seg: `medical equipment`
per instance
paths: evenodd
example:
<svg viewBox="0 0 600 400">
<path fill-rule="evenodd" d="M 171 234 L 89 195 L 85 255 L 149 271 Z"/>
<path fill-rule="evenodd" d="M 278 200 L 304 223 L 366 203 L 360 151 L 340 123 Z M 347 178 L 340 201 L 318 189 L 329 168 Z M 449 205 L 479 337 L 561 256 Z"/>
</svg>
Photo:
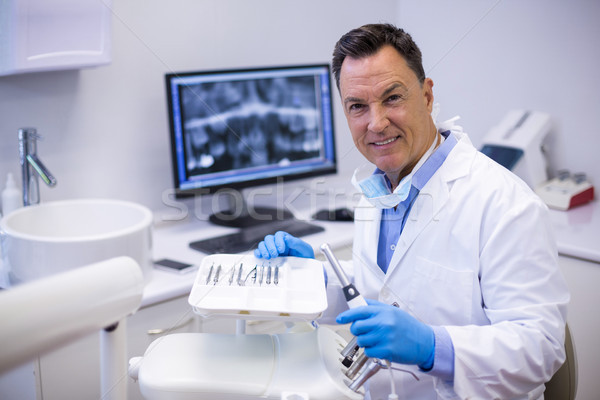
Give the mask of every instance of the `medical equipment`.
<svg viewBox="0 0 600 400">
<path fill-rule="evenodd" d="M 378 372 L 382 368 L 382 364 L 376 359 L 369 359 L 358 347 L 355 338 L 340 353 L 345 357 L 340 361 L 344 366 L 349 367 L 349 372 L 347 371 L 346 376 L 352 380 L 347 387 L 356 392 L 362 387 L 367 380 Z M 368 305 L 366 301 L 346 276 L 338 260 L 333 253 L 327 243 L 321 245 L 320 249 L 327 259 L 334 270 L 342 286 L 345 298 L 349 308 L 354 308 Z M 355 354 L 359 354 L 355 361 L 353 358 Z M 355 363 L 359 365 L 354 366 Z"/>
<path fill-rule="evenodd" d="M 580 205 L 585 204 L 593 200 L 594 196 L 594 186 L 587 180 L 587 176 L 583 173 L 577 173 L 572 175 L 568 170 L 560 170 L 557 177 L 549 181 L 543 183 L 534 189 L 535 191 L 550 208 L 561 210 L 567 210 Z"/>
<path fill-rule="evenodd" d="M 379 366 L 367 364 L 369 370 L 353 373 L 354 380 L 348 378 L 340 354 L 347 344 L 346 340 L 327 327 L 319 327 L 306 332 L 267 334 L 231 334 L 191 333 L 167 335 L 154 341 L 148 348 L 144 355 L 130 360 L 130 376 L 139 381 L 140 391 L 146 400 L 230 399 L 343 399 L 358 400 L 364 397 L 363 384 Z M 216 254 L 204 258 L 200 266 L 188 301 L 196 313 L 206 318 L 214 316 L 244 319 L 294 321 L 302 320 L 310 321 L 320 317 L 327 305 L 322 261 L 293 257 L 279 257 L 270 260 L 230 254 Z M 357 291 L 350 290 L 353 285 L 346 285 L 349 296 L 366 304 Z"/>
<path fill-rule="evenodd" d="M 547 167 L 544 146 L 551 128 L 551 119 L 549 115 L 541 112 L 521 110 L 514 110 L 509 112 L 497 126 L 492 127 L 484 139 L 481 152 L 513 172 L 527 183 L 533 189 L 538 185 L 548 179 Z"/>
<path fill-rule="evenodd" d="M 363 297 L 349 280 L 345 274 L 339 262 L 331 250 L 328 244 L 324 243 L 319 247 L 329 262 L 341 283 L 346 301 L 349 307 L 352 308 L 368 305 Z"/>
</svg>

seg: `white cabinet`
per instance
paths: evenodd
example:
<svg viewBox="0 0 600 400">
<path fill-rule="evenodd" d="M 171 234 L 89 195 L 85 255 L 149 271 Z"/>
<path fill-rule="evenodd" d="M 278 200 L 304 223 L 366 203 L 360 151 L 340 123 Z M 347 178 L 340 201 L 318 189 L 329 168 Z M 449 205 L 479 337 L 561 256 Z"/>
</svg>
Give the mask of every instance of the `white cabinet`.
<svg viewBox="0 0 600 400">
<path fill-rule="evenodd" d="M 29 72 L 81 68 L 110 63 L 112 2 L 107 0 L 7 0 L 0 2 L 0 75 L 5 75 Z"/>
<path fill-rule="evenodd" d="M 568 323 L 570 327 L 575 347 L 578 365 L 578 381 L 577 400 L 597 400 L 600 392 L 600 381 L 598 377 L 598 368 L 600 364 L 600 346 L 598 346 L 598 338 L 600 334 L 600 314 L 597 309 L 600 304 L 600 263 L 580 259 L 561 255 L 558 262 L 568 284 L 571 295 L 571 299 L 568 309 Z"/>
</svg>

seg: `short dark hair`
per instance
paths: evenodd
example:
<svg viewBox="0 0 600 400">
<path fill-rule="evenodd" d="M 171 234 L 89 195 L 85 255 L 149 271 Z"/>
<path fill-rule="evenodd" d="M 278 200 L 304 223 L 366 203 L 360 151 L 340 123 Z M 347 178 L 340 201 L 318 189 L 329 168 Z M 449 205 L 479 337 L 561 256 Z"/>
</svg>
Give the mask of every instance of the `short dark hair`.
<svg viewBox="0 0 600 400">
<path fill-rule="evenodd" d="M 332 63 L 332 71 L 339 91 L 340 74 L 342 63 L 346 57 L 359 58 L 367 57 L 373 55 L 385 45 L 392 45 L 406 61 L 409 67 L 413 70 L 421 84 L 425 81 L 425 75 L 422 63 L 422 55 L 420 50 L 409 34 L 403 30 L 391 24 L 368 24 L 352 30 L 342 36 L 334 47 Z"/>
</svg>

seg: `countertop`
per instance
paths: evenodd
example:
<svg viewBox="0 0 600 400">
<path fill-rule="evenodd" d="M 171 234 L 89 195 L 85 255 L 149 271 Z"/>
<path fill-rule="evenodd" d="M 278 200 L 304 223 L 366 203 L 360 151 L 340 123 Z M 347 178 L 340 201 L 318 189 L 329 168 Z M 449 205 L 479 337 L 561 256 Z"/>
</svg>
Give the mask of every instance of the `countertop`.
<svg viewBox="0 0 600 400">
<path fill-rule="evenodd" d="M 192 241 L 234 232 L 234 229 L 212 225 L 210 223 L 191 218 L 181 221 L 157 224 L 153 232 L 153 260 L 168 258 L 183 262 L 199 265 L 207 254 L 191 249 L 188 244 Z M 190 292 L 196 275 L 195 271 L 180 274 L 161 270 L 153 269 L 151 281 L 145 286 L 141 307 L 145 307 L 159 302 L 186 295 Z M 313 246 L 316 255 L 321 243 L 328 242 L 333 250 L 351 244 L 353 239 L 353 222 L 333 222 L 309 221 L 326 229 L 322 232 L 302 237 L 306 241 Z"/>
<path fill-rule="evenodd" d="M 600 263 L 600 203 L 597 198 L 594 201 L 567 211 L 550 210 L 550 214 L 557 240 L 559 253 L 566 256 L 579 258 L 597 263 Z"/>
<path fill-rule="evenodd" d="M 587 260 L 600 264 L 600 205 L 598 199 L 590 203 L 567 211 L 549 210 L 557 239 L 559 254 Z M 231 228 L 219 227 L 204 221 L 200 221 L 190 218 L 183 221 L 161 223 L 155 227 L 153 235 L 153 251 L 154 259 L 169 258 L 198 265 L 206 255 L 188 247 L 188 243 L 192 241 L 235 231 Z M 152 279 L 145 288 L 142 307 L 188 294 L 192 287 L 196 271 L 180 274 L 154 269 Z M 326 228 L 324 232 L 302 237 L 313 246 L 317 255 L 320 244 L 328 241 L 333 249 L 350 245 L 353 238 L 353 224 L 349 222 L 331 222 L 311 221 Z"/>
</svg>

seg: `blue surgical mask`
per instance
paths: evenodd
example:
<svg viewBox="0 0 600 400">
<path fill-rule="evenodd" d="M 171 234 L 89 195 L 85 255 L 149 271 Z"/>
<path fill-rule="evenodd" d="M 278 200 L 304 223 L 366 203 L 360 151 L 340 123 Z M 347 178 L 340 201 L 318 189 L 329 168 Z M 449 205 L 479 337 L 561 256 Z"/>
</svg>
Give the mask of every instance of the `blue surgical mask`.
<svg viewBox="0 0 600 400">
<path fill-rule="evenodd" d="M 357 175 L 361 173 L 361 168 L 357 168 L 354 172 L 351 181 L 353 185 L 358 189 L 373 206 L 379 209 L 386 209 L 395 207 L 407 198 L 410 192 L 412 180 L 410 175 L 402 179 L 393 192 L 390 189 L 383 173 L 375 173 L 362 180 L 358 180 Z"/>
</svg>

